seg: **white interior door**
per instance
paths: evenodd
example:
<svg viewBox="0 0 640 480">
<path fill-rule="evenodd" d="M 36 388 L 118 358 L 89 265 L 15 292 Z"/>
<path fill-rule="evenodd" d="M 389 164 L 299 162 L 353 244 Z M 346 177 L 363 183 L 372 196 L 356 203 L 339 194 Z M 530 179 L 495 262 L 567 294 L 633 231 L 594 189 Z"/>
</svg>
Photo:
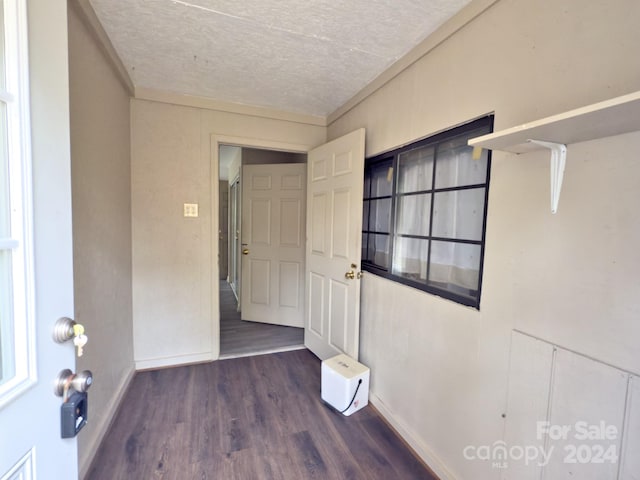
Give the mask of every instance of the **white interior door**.
<svg viewBox="0 0 640 480">
<path fill-rule="evenodd" d="M 243 165 L 242 234 L 242 272 L 241 319 L 246 320 L 297 327 L 304 327 L 304 270 L 305 250 L 304 245 L 305 217 L 306 165 L 302 164 Z"/>
<path fill-rule="evenodd" d="M 362 235 L 362 212 L 365 130 L 360 129 L 310 151 L 308 159 L 307 208 L 305 346 L 323 360 L 343 352 L 358 360 L 359 340 L 360 267 Z"/>
<path fill-rule="evenodd" d="M 0 205 L 0 338 L 1 372 L 0 379 L 0 478 L 13 480 L 50 479 L 77 479 L 77 438 L 61 440 L 60 411 L 62 400 L 53 394 L 53 381 L 63 368 L 76 369 L 73 344 L 57 345 L 52 340 L 53 325 L 59 317 L 73 315 L 73 289 L 71 207 L 66 5 L 65 0 L 28 0 L 17 0 L 2 2 L 4 28 L 0 36 L 4 38 L 4 62 L 0 62 L 0 71 L 6 67 L 6 83 L 0 82 Z M 30 106 L 27 78 L 31 79 Z M 26 19 L 28 23 L 28 51 Z"/>
</svg>

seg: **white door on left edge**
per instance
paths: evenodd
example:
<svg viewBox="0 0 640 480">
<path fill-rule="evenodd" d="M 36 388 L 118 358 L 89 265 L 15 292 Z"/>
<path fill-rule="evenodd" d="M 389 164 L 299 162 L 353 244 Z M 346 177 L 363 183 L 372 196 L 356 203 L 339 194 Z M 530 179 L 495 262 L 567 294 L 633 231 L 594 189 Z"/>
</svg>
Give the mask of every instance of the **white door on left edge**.
<svg viewBox="0 0 640 480">
<path fill-rule="evenodd" d="M 53 394 L 53 380 L 61 369 L 75 369 L 75 357 L 72 345 L 56 345 L 52 339 L 53 326 L 58 317 L 73 315 L 73 285 L 67 48 L 66 12 L 67 2 L 62 0 L 5 0 L 0 3 L 1 16 L 0 101 L 0 480 L 33 479 L 72 480 L 77 478 L 77 439 L 60 439 L 60 399 Z"/>
<path fill-rule="evenodd" d="M 271 164 L 267 165 L 243 165 L 242 180 L 243 184 L 242 215 L 242 272 L 241 319 L 288 326 L 303 327 L 305 236 L 306 164 Z"/>
</svg>

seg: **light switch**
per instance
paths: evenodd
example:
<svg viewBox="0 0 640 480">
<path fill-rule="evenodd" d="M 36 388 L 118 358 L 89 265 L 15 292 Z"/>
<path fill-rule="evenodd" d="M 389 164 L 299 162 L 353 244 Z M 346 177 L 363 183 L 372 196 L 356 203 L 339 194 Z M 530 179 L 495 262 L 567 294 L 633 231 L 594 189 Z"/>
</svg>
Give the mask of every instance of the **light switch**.
<svg viewBox="0 0 640 480">
<path fill-rule="evenodd" d="M 184 217 L 198 217 L 198 204 L 194 204 L 186 203 L 184 205 Z"/>
</svg>

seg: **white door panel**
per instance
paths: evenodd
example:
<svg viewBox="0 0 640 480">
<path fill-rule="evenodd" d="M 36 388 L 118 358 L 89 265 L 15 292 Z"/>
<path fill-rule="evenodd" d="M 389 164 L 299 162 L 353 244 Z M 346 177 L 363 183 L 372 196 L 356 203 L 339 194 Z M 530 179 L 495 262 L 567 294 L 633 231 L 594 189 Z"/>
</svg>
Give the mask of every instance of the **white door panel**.
<svg viewBox="0 0 640 480">
<path fill-rule="evenodd" d="M 353 252 L 349 250 L 351 238 L 353 234 L 354 226 L 350 225 L 351 195 L 352 193 L 350 189 L 334 190 L 334 196 L 332 216 L 332 234 L 331 238 L 332 244 L 332 254 L 333 258 L 351 261 L 353 257 Z M 361 229 L 358 227 L 358 235 L 361 235 Z"/>
<path fill-rule="evenodd" d="M 286 222 L 281 222 L 280 231 L 280 246 L 285 247 L 301 248 L 302 244 L 302 238 L 303 229 L 302 220 L 304 216 L 302 199 L 282 199 L 280 205 L 281 217 L 289 220 Z"/>
<path fill-rule="evenodd" d="M 343 352 L 358 359 L 360 283 L 358 278 L 346 278 L 345 273 L 352 272 L 357 275 L 361 258 L 361 232 L 364 158 L 364 129 L 361 129 L 312 150 L 308 156 L 307 215 L 307 234 L 306 275 L 307 282 L 305 324 L 305 345 L 323 360 Z"/>
<path fill-rule="evenodd" d="M 327 228 L 327 207 L 329 195 L 326 193 L 313 194 L 311 198 L 311 211 L 309 217 L 310 227 L 311 231 L 309 235 L 311 252 L 315 255 L 323 256 L 326 254 L 325 247 L 325 232 Z"/>
<path fill-rule="evenodd" d="M 12 96 L 1 95 L 7 115 L 0 123 L 0 130 L 8 126 L 10 142 L 6 143 L 0 137 L 0 168 L 5 169 L 8 161 L 13 176 L 20 170 L 22 178 L 0 187 L 0 191 L 8 185 L 11 192 L 10 202 L 2 197 L 0 217 L 10 210 L 19 220 L 25 234 L 17 234 L 18 224 L 13 221 L 8 235 L 21 237 L 17 246 L 1 246 L 4 252 L 10 251 L 15 260 L 19 256 L 27 260 L 6 278 L 7 269 L 0 273 L 15 288 L 23 289 L 25 294 L 2 312 L 13 310 L 12 326 L 26 326 L 27 339 L 16 339 L 17 351 L 14 360 L 18 374 L 25 364 L 22 353 L 26 353 L 34 367 L 25 377 L 29 389 L 13 392 L 0 407 L 0 478 L 28 480 L 35 479 L 77 479 L 77 438 L 61 440 L 60 417 L 61 399 L 53 394 L 53 382 L 58 373 L 65 368 L 75 370 L 75 356 L 72 344 L 57 345 L 52 338 L 53 325 L 60 316 L 73 316 L 73 291 L 69 108 L 68 85 L 66 0 L 14 0 L 0 3 L 0 9 L 5 8 L 0 22 L 14 23 L 4 30 L 6 52 L 0 67 L 9 73 L 6 88 Z M 20 72 L 20 81 L 14 82 L 15 73 L 28 64 L 28 69 Z M 26 19 L 29 24 L 18 28 L 17 18 Z M 27 80 L 31 82 L 29 106 L 29 84 Z"/>
<path fill-rule="evenodd" d="M 310 332 L 319 337 L 323 337 L 325 329 L 324 322 L 325 317 L 324 313 L 325 303 L 325 294 L 324 290 L 325 284 L 324 277 L 311 271 L 308 278 L 309 291 L 308 298 L 308 321 L 306 327 Z M 305 337 L 307 336 L 307 332 L 305 330 Z"/>
<path fill-rule="evenodd" d="M 301 306 L 300 304 L 301 292 L 300 285 L 303 284 L 304 279 L 301 270 L 301 265 L 297 262 L 290 262 L 282 261 L 279 266 L 280 270 L 279 275 L 279 305 L 283 307 L 290 308 L 298 310 Z"/>
<path fill-rule="evenodd" d="M 329 329 L 329 345 L 341 351 L 346 351 L 348 348 L 348 334 L 347 330 L 348 326 L 348 319 L 349 285 L 344 282 L 330 279 L 330 318 L 331 320 L 328 325 Z"/>
<path fill-rule="evenodd" d="M 243 210 L 242 225 L 243 247 L 247 253 L 242 256 L 242 273 L 241 318 L 245 320 L 299 327 L 303 327 L 304 274 L 304 236 L 306 209 L 305 202 L 306 164 L 270 164 L 266 165 L 248 165 L 243 167 Z"/>
<path fill-rule="evenodd" d="M 271 212 L 272 208 L 272 203 L 271 199 L 249 198 L 247 202 L 250 212 L 249 216 L 250 220 L 248 233 L 251 239 L 251 246 L 254 248 L 261 246 L 266 247 L 272 247 L 271 238 L 272 234 L 271 230 L 272 224 Z M 247 189 L 248 195 L 251 190 Z"/>
</svg>

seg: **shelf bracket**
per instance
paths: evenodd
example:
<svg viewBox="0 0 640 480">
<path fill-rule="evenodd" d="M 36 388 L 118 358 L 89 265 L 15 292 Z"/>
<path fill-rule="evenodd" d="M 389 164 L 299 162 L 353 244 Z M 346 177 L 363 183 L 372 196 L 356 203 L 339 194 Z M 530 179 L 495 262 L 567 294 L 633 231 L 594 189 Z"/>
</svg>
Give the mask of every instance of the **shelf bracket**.
<svg viewBox="0 0 640 480">
<path fill-rule="evenodd" d="M 565 144 L 529 139 L 528 142 L 550 149 L 551 153 L 550 166 L 551 207 L 552 214 L 556 214 L 559 201 L 566 161 L 567 151 L 567 147 Z"/>
</svg>

